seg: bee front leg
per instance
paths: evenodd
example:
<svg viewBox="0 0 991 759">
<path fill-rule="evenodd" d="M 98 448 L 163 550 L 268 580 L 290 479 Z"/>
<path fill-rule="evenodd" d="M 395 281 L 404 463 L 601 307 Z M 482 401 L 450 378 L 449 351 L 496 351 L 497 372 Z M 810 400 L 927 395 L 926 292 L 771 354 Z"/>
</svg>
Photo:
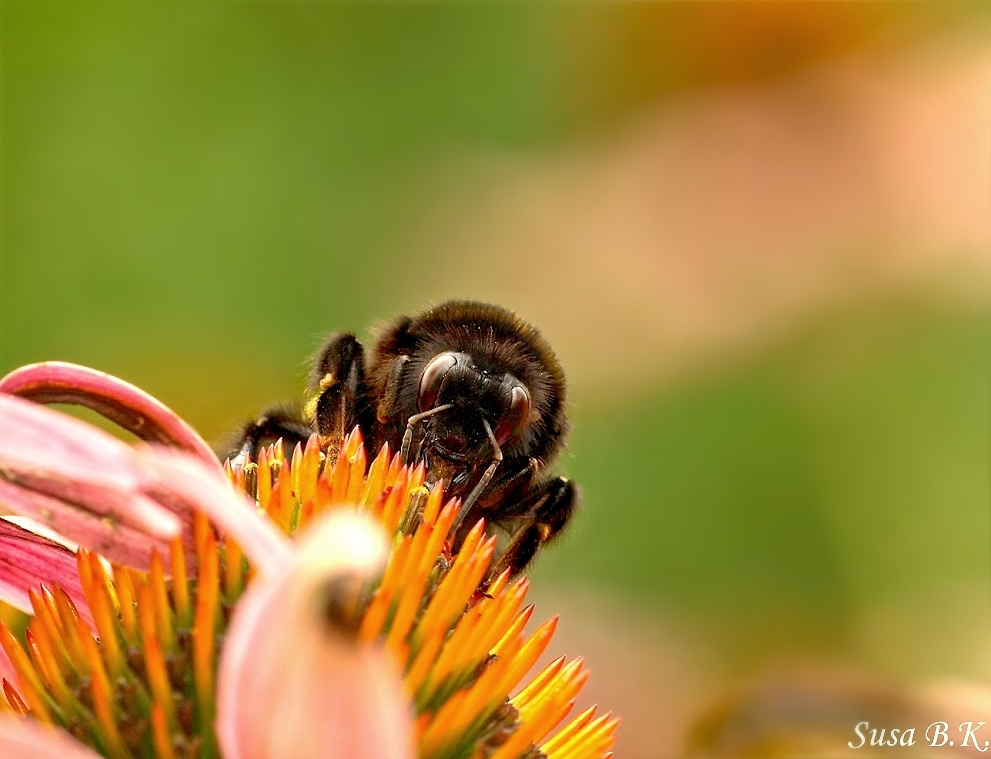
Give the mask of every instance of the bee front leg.
<svg viewBox="0 0 991 759">
<path fill-rule="evenodd" d="M 242 465 L 250 459 L 256 461 L 259 450 L 266 444 L 272 443 L 281 438 L 290 450 L 298 443 L 304 445 L 314 430 L 302 419 L 298 411 L 285 407 L 274 407 L 264 411 L 256 419 L 245 424 L 234 442 L 218 448 L 218 457 L 222 460 L 229 458 L 234 466 Z"/>
<path fill-rule="evenodd" d="M 495 575 L 509 567 L 514 575 L 526 568 L 542 545 L 554 539 L 569 521 L 578 505 L 579 497 L 577 486 L 565 477 L 558 477 L 537 485 L 523 497 L 514 511 L 524 517 L 515 535 L 491 571 Z"/>
<path fill-rule="evenodd" d="M 479 498 L 479 510 L 482 515 L 487 511 L 497 507 L 507 515 L 523 515 L 528 513 L 531 508 L 530 502 L 527 496 L 533 487 L 533 483 L 540 469 L 540 462 L 535 458 L 529 458 L 526 465 L 502 481 L 498 481 Z"/>
<path fill-rule="evenodd" d="M 363 347 L 352 333 L 340 333 L 331 337 L 325 344 L 318 356 L 311 380 L 312 399 L 307 403 L 305 415 L 319 435 L 321 446 L 329 458 L 335 460 L 345 436 L 357 425 L 367 432 L 370 428 L 368 395 Z"/>
<path fill-rule="evenodd" d="M 409 355 L 399 355 L 392 363 L 381 398 L 376 408 L 376 418 L 379 424 L 387 424 L 391 419 L 395 418 L 398 411 L 399 394 L 403 372 L 410 359 Z"/>
</svg>

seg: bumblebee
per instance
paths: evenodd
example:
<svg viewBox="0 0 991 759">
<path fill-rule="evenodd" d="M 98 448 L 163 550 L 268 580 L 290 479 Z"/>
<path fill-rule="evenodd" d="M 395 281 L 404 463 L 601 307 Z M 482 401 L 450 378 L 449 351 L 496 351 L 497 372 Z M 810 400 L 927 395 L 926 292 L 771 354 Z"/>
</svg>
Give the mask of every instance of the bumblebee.
<svg viewBox="0 0 991 759">
<path fill-rule="evenodd" d="M 235 460 L 255 455 L 263 444 L 281 437 L 288 444 L 302 443 L 315 431 L 327 456 L 335 458 L 347 432 L 359 425 L 371 451 L 387 443 L 400 452 L 405 463 L 424 464 L 428 489 L 443 479 L 446 493 L 463 501 L 451 538 L 456 551 L 477 519 L 485 517 L 489 533 L 497 536 L 496 572 L 508 567 L 516 574 L 528 565 L 542 544 L 551 540 L 566 526 L 578 503 L 578 489 L 569 479 L 548 475 L 547 469 L 563 447 L 570 427 L 565 412 L 565 376 L 550 346 L 533 326 L 501 306 L 468 301 L 449 301 L 414 317 L 400 316 L 382 329 L 368 359 L 355 334 L 344 332 L 330 336 L 316 356 L 307 401 L 301 412 L 283 408 L 273 408 L 245 426 L 229 454 Z"/>
</svg>

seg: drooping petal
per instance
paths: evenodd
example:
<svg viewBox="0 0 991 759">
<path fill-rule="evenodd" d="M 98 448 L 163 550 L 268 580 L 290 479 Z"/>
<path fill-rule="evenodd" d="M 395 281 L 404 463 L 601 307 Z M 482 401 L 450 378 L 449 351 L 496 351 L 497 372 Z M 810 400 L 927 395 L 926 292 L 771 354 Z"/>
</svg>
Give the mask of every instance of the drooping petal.
<svg viewBox="0 0 991 759">
<path fill-rule="evenodd" d="M 0 599 L 24 612 L 31 613 L 32 609 L 28 593 L 29 589 L 36 589 L 43 584 L 48 586 L 57 585 L 67 593 L 82 618 L 93 627 L 93 620 L 79 580 L 75 553 L 61 545 L 27 530 L 6 520 L 0 519 Z"/>
<path fill-rule="evenodd" d="M 242 493 L 236 491 L 223 473 L 218 475 L 211 467 L 183 453 L 157 446 L 148 446 L 138 450 L 146 469 L 141 487 L 153 496 L 166 495 L 202 512 L 224 532 L 235 539 L 254 567 L 261 573 L 281 574 L 292 563 L 292 542 L 274 526 L 272 522 L 259 513 L 252 502 Z"/>
<path fill-rule="evenodd" d="M 168 543 L 151 537 L 130 526 L 119 524 L 79 507 L 37 492 L 18 487 L 0 478 L 0 504 L 9 511 L 37 522 L 74 543 L 98 552 L 113 562 L 143 570 L 149 569 L 151 553 L 156 550 L 161 555 L 168 554 Z M 137 494 L 134 498 L 144 498 Z"/>
<path fill-rule="evenodd" d="M 219 462 L 206 442 L 172 410 L 146 392 L 123 380 L 91 368 L 65 362 L 51 361 L 22 366 L 0 379 L 0 392 L 19 396 L 41 403 L 65 403 L 81 405 L 93 410 L 147 441 L 174 446 L 194 454 L 208 464 L 219 468 Z"/>
<path fill-rule="evenodd" d="M 384 533 L 375 523 L 353 512 L 340 510 L 310 530 L 293 565 L 280 575 L 255 581 L 235 609 L 219 668 L 217 733 L 225 759 L 407 759 L 414 756 L 411 726 L 412 709 L 395 663 L 382 645 L 361 642 L 348 619 L 349 604 L 356 599 L 362 583 L 380 574 L 389 548 Z"/>
<path fill-rule="evenodd" d="M 15 396 L 0 394 L 0 459 L 6 468 L 17 474 L 42 479 L 47 476 L 55 479 L 62 478 L 89 484 L 95 488 L 132 489 L 138 478 L 138 472 L 127 445 L 89 424 Z"/>
<path fill-rule="evenodd" d="M 89 424 L 14 396 L 0 394 L 0 478 L 24 490 L 36 492 L 73 504 L 136 529 L 158 539 L 169 540 L 180 533 L 181 523 L 173 513 L 142 495 L 138 487 L 144 476 L 140 461 L 132 448 Z M 65 535 L 75 542 L 85 545 L 85 536 Z"/>
<path fill-rule="evenodd" d="M 67 415 L 16 397 L 0 393 L 0 505 L 9 511 L 39 521 L 75 543 L 97 551 L 116 562 L 147 570 L 152 549 L 164 555 L 168 554 L 168 540 L 182 532 L 188 550 L 192 550 L 192 514 L 195 509 L 206 513 L 221 529 L 235 537 L 259 571 L 286 564 L 290 557 L 289 540 L 257 512 L 253 504 L 235 491 L 221 468 L 187 452 L 158 446 L 131 447 L 96 428 Z"/>
<path fill-rule="evenodd" d="M 102 759 L 99 755 L 74 739 L 61 730 L 45 726 L 37 722 L 0 713 L 0 757 L 12 759 Z"/>
</svg>

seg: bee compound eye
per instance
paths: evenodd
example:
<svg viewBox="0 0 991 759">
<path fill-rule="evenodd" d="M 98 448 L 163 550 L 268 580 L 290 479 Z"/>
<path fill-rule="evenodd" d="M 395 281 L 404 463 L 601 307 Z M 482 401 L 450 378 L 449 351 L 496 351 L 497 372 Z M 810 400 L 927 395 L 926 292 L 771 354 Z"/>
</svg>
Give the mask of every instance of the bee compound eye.
<svg viewBox="0 0 991 759">
<path fill-rule="evenodd" d="M 500 419 L 494 435 L 500 446 L 522 433 L 529 420 L 531 408 L 531 402 L 529 393 L 526 387 L 522 385 L 514 385 L 511 392 L 511 399 L 509 407 Z"/>
<path fill-rule="evenodd" d="M 443 379 L 447 373 L 457 362 L 456 356 L 450 352 L 444 352 L 434 357 L 425 367 L 421 373 L 418 388 L 418 407 L 421 412 L 428 411 L 435 406 L 437 398 Z"/>
</svg>

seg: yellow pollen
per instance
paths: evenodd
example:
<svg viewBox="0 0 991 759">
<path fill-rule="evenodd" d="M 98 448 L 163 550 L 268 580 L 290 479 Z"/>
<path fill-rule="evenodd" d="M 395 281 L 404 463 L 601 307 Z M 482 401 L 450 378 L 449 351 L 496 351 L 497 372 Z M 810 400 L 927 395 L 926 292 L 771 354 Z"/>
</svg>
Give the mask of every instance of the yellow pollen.
<svg viewBox="0 0 991 759">
<path fill-rule="evenodd" d="M 60 627 L 53 612 L 54 603 L 50 592 L 45 589 L 40 593 L 34 589 L 29 590 L 29 596 L 35 616 L 33 622 L 46 633 L 47 637 L 53 642 L 53 651 L 58 668 L 74 675 L 79 675 L 74 667 L 74 663 L 63 639 Z"/>
<path fill-rule="evenodd" d="M 158 639 L 164 652 L 169 653 L 175 651 L 175 635 L 171 609 L 164 574 L 164 567 L 161 557 L 156 553 L 152 555 L 148 586 L 151 593 Z"/>
<path fill-rule="evenodd" d="M 186 628 L 191 624 L 191 612 L 189 590 L 189 585 L 186 572 L 186 562 L 183 545 L 180 537 L 176 537 L 170 544 L 170 561 L 172 576 L 172 599 L 175 610 L 176 622 L 179 627 Z"/>
<path fill-rule="evenodd" d="M 52 718 L 44 697 L 45 692 L 44 687 L 37 672 L 31 663 L 25 651 L 21 648 L 12 632 L 5 624 L 0 623 L 0 643 L 10 660 L 17 674 L 19 683 L 23 691 L 24 702 L 33 714 L 40 720 L 47 723 L 52 723 Z"/>
<path fill-rule="evenodd" d="M 157 702 L 152 705 L 151 712 L 151 718 L 152 736 L 155 752 L 157 759 L 175 759 L 175 756 L 172 745 L 171 734 L 165 713 L 161 705 Z"/>
<path fill-rule="evenodd" d="M 123 675 L 125 664 L 116 634 L 115 616 L 111 612 L 110 603 L 102 584 L 95 587 L 91 585 L 87 594 L 90 606 L 101 642 L 102 655 L 107 666 L 114 679 Z"/>
<path fill-rule="evenodd" d="M 78 702 L 70 691 L 54 656 L 49 638 L 43 624 L 33 619 L 25 635 L 27 647 L 35 666 L 48 686 L 58 706 L 64 713 L 77 714 L 81 711 Z"/>
<path fill-rule="evenodd" d="M 12 711 L 23 718 L 33 714 L 10 683 L 5 678 L 3 681 L 3 688 L 5 696 Z"/>
<path fill-rule="evenodd" d="M 515 696 L 511 699 L 513 704 L 518 710 L 524 708 L 528 702 L 544 688 L 547 683 L 551 681 L 560 670 L 565 660 L 565 656 L 562 655 L 548 665 L 525 687 Z"/>
<path fill-rule="evenodd" d="M 212 533 L 207 535 L 202 550 L 198 553 L 199 571 L 197 590 L 197 601 L 192 638 L 193 650 L 193 673 L 199 711 L 199 725 L 201 733 L 212 741 L 215 698 L 215 633 L 219 583 L 218 555 L 215 540 Z"/>
<path fill-rule="evenodd" d="M 566 726 L 553 737 L 541 746 L 539 750 L 548 755 L 552 754 L 562 747 L 587 724 L 591 721 L 597 708 L 593 706 L 589 708 L 576 717 Z"/>
<path fill-rule="evenodd" d="M 233 603 L 244 590 L 244 557 L 242 548 L 228 535 L 224 540 L 225 559 L 224 572 L 224 591 L 226 599 L 229 603 Z"/>
<path fill-rule="evenodd" d="M 170 730 L 174 730 L 176 726 L 176 718 L 174 701 L 162 651 L 158 641 L 154 636 L 146 636 L 143 642 L 146 670 L 154 702 L 162 708 L 166 717 Z"/>
<path fill-rule="evenodd" d="M 120 602 L 121 623 L 126 641 L 131 646 L 136 646 L 138 642 L 138 627 L 135 606 L 137 597 L 130 573 L 125 567 L 113 566 L 113 578 Z"/>
<path fill-rule="evenodd" d="M 356 430 L 324 454 L 315 435 L 288 451 L 281 440 L 259 451 L 256 460 L 223 467 L 233 486 L 255 497 L 257 508 L 290 536 L 327 510 L 355 504 L 394 536 L 383 578 L 360 601 L 364 611 L 358 636 L 365 642 L 381 641 L 397 658 L 417 713 L 414 726 L 420 759 L 460 756 L 476 759 L 517 759 L 538 749 L 550 759 L 608 759 L 619 720 L 587 710 L 563 726 L 589 673 L 581 659 L 558 658 L 526 683 L 523 679 L 546 650 L 558 624 L 557 616 L 543 623 L 527 638 L 524 632 L 535 608 L 525 604 L 530 582 L 507 569 L 492 577 L 497 539 L 482 519 L 458 540 L 451 530 L 461 511 L 461 501 L 446 497 L 443 481 L 426 488 L 424 466 L 407 466 L 385 445 L 369 464 L 361 435 Z M 192 542 L 171 541 L 167 556 L 152 555 L 148 573 L 114 565 L 110 574 L 97 554 L 81 550 L 78 555 L 78 575 L 96 630 L 84 623 L 63 589 L 39 587 L 28 592 L 35 615 L 22 641 L 0 624 L 0 642 L 17 672 L 16 684 L 4 681 L 0 709 L 62 726 L 111 759 L 133 759 L 153 749 L 155 759 L 175 759 L 196 750 L 203 759 L 219 757 L 214 731 L 217 659 L 230 611 L 251 580 L 253 571 L 236 541 L 220 536 L 201 513 L 193 514 Z"/>
</svg>

